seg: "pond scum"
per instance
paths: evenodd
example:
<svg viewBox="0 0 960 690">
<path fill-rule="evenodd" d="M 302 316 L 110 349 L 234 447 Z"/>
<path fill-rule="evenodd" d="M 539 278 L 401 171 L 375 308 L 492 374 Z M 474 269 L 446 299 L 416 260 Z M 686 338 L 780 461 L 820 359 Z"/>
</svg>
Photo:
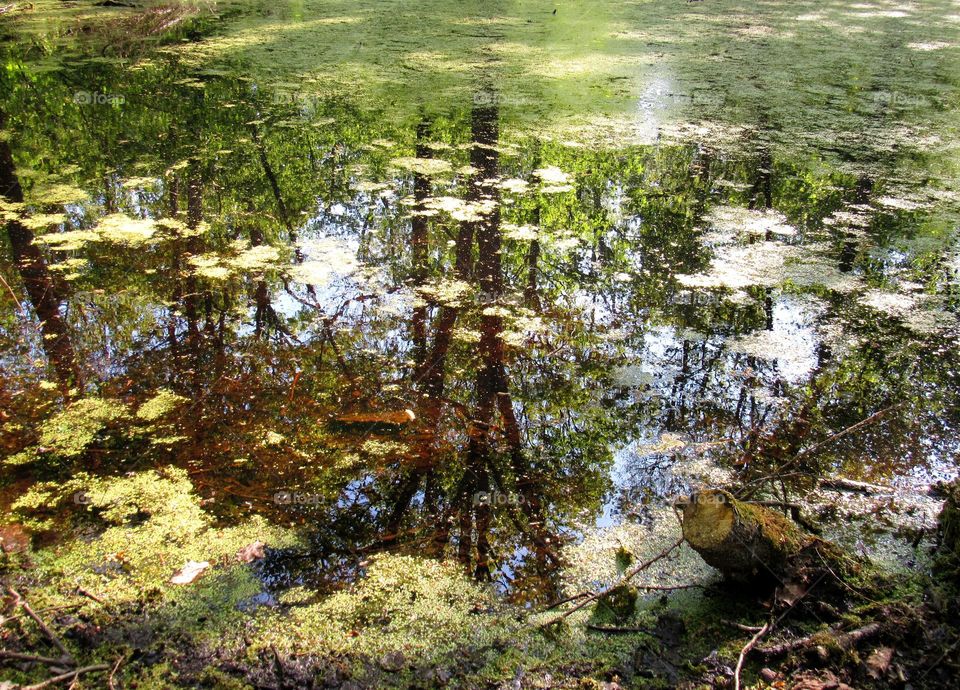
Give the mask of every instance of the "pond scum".
<svg viewBox="0 0 960 690">
<path fill-rule="evenodd" d="M 420 688 L 956 688 L 960 667 L 957 456 L 960 425 L 958 322 L 960 7 L 955 0 L 838 2 L 431 0 L 12 1 L 0 2 L 0 528 L 0 690 L 49 687 L 173 689 Z M 729 497 L 747 554 L 727 543 L 743 583 L 727 582 L 681 535 L 699 495 Z M 757 560 L 765 538 L 785 554 L 781 562 Z"/>
</svg>

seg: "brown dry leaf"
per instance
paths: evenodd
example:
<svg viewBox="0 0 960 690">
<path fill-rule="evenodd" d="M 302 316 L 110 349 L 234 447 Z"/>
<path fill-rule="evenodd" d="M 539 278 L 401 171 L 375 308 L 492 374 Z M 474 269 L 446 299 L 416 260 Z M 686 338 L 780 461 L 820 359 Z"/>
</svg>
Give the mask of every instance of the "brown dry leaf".
<svg viewBox="0 0 960 690">
<path fill-rule="evenodd" d="M 892 660 L 894 649 L 890 647 L 882 647 L 873 651 L 866 660 L 867 674 L 874 679 L 879 679 L 885 676 Z"/>
<path fill-rule="evenodd" d="M 18 553 L 24 551 L 28 548 L 30 541 L 30 536 L 22 525 L 16 524 L 0 525 L 0 550 L 7 553 Z"/>
<path fill-rule="evenodd" d="M 211 564 L 206 561 L 202 562 L 188 561 L 185 565 L 171 577 L 170 583 L 175 584 L 189 584 L 196 580 Z"/>
<path fill-rule="evenodd" d="M 792 582 L 788 582 L 778 594 L 779 601 L 789 606 L 791 606 L 805 595 L 807 591 L 805 587 L 798 583 Z"/>
<path fill-rule="evenodd" d="M 248 563 L 263 558 L 265 554 L 264 551 L 265 544 L 260 540 L 256 540 L 250 544 L 240 549 L 236 555 L 237 560 L 244 563 Z"/>
<path fill-rule="evenodd" d="M 793 684 L 790 686 L 790 690 L 853 690 L 850 686 L 839 680 L 835 674 L 828 670 L 819 673 L 811 671 L 801 673 L 792 679 Z"/>
</svg>

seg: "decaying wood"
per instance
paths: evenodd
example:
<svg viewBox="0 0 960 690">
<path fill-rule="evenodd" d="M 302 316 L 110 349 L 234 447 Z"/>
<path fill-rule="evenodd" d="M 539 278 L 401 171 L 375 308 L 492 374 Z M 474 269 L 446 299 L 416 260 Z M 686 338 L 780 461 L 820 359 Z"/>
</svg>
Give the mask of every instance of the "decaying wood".
<svg viewBox="0 0 960 690">
<path fill-rule="evenodd" d="M 776 581 L 808 579 L 805 571 L 818 569 L 843 574 L 853 562 L 839 547 L 802 529 L 785 516 L 762 506 L 737 500 L 727 491 L 712 489 L 694 494 L 683 502 L 682 527 L 684 538 L 708 564 L 720 570 L 727 579 L 743 582 L 754 582 L 772 579 Z"/>
<path fill-rule="evenodd" d="M 960 481 L 956 481 L 945 486 L 942 491 L 945 495 L 945 501 L 938 518 L 938 549 L 943 556 L 960 557 Z"/>
<path fill-rule="evenodd" d="M 761 654 L 768 657 L 782 656 L 791 652 L 809 649 L 819 646 L 830 646 L 845 650 L 849 650 L 858 645 L 861 641 L 874 637 L 880 633 L 882 629 L 879 623 L 873 622 L 846 633 L 841 633 L 836 631 L 820 632 L 810 636 L 758 649 Z"/>
</svg>

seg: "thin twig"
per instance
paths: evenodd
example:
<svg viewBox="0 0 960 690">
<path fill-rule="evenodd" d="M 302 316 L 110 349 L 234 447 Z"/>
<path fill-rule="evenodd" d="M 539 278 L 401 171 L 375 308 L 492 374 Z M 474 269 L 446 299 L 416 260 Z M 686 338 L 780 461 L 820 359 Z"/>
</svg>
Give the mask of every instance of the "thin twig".
<svg viewBox="0 0 960 690">
<path fill-rule="evenodd" d="M 745 632 L 755 633 L 762 630 L 763 626 L 750 626 L 726 619 L 722 619 L 721 622 L 729 626 L 731 626 Z"/>
<path fill-rule="evenodd" d="M 111 667 L 106 664 L 98 664 L 84 667 L 53 677 L 39 683 L 27 686 L 22 686 L 20 690 L 40 690 L 62 681 L 74 679 L 85 673 L 107 670 Z"/>
<path fill-rule="evenodd" d="M 41 663 L 48 665 L 62 665 L 66 663 L 64 659 L 60 658 L 47 657 L 4 650 L 0 650 L 0 659 L 4 658 Z"/>
<path fill-rule="evenodd" d="M 590 593 L 583 592 L 567 597 L 549 604 L 543 611 L 544 612 L 554 609 L 564 604 L 581 598 L 588 595 Z"/>
<path fill-rule="evenodd" d="M 601 626 L 587 623 L 586 628 L 594 631 L 611 634 L 626 634 L 641 633 L 652 634 L 649 629 L 638 627 L 628 627 L 606 626 Z"/>
<path fill-rule="evenodd" d="M 103 604 L 107 604 L 102 598 L 87 590 L 83 588 L 78 586 L 76 591 L 81 595 L 86 597 L 98 603 Z"/>
<path fill-rule="evenodd" d="M 11 587 L 7 587 L 8 591 L 14 598 L 15 604 L 20 606 L 37 624 L 54 645 L 66 656 L 72 659 L 72 655 L 63 644 L 60 640 L 46 624 L 33 610 L 25 599 L 15 590 Z"/>
<path fill-rule="evenodd" d="M 13 290 L 9 284 L 0 273 L 0 281 L 7 290 L 17 305 L 18 308 L 25 317 L 29 316 L 29 315 L 26 309 L 17 297 Z"/>
<path fill-rule="evenodd" d="M 801 459 L 816 452 L 823 447 L 870 424 L 891 411 L 903 406 L 906 402 L 900 402 L 878 411 L 842 430 L 833 434 L 826 439 L 800 451 L 790 459 L 783 463 L 770 474 L 745 483 L 736 497 L 743 499 L 750 498 L 756 491 L 755 485 L 773 478 L 782 477 L 781 473 Z"/>
<path fill-rule="evenodd" d="M 623 575 L 618 581 L 599 591 L 586 596 L 580 603 L 548 622 L 542 624 L 537 627 L 546 627 L 563 620 L 590 603 L 609 593 L 613 590 L 627 582 L 635 576 L 656 562 L 666 557 L 683 543 L 683 537 L 681 537 L 666 549 L 650 559 L 640 564 Z"/>
<path fill-rule="evenodd" d="M 758 630 L 748 643 L 742 648 L 736 666 L 734 673 L 734 686 L 735 690 L 740 690 L 740 675 L 746 656 L 763 636 L 771 629 L 772 623 L 768 622 Z"/>
<path fill-rule="evenodd" d="M 122 663 L 126 658 L 126 654 L 122 654 L 117 660 L 112 669 L 108 677 L 108 686 L 109 690 L 117 690 L 114 680 L 116 673 L 118 669 Z"/>
</svg>

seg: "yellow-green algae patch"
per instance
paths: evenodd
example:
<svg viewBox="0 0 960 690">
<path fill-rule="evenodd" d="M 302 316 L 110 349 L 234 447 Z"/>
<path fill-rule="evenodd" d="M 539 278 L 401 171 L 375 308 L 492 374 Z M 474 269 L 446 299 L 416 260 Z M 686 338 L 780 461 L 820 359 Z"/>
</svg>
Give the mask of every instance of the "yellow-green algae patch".
<svg viewBox="0 0 960 690">
<path fill-rule="evenodd" d="M 189 400 L 166 389 L 160 389 L 154 397 L 143 403 L 137 411 L 137 417 L 146 421 L 156 421 Z"/>
<path fill-rule="evenodd" d="M 38 443 L 43 447 L 52 451 L 61 456 L 70 458 L 79 456 L 107 424 L 118 420 L 126 415 L 126 407 L 120 401 L 98 398 L 85 398 L 70 404 L 66 409 L 52 417 L 41 425 Z"/>
<path fill-rule="evenodd" d="M 230 626 L 230 621 L 245 616 L 236 605 L 263 589 L 250 567 L 236 558 L 237 551 L 257 540 L 274 547 L 294 546 L 296 539 L 289 533 L 256 517 L 227 528 L 218 528 L 202 508 L 185 470 L 176 468 L 164 468 L 115 477 L 95 477 L 81 472 L 66 482 L 38 483 L 12 506 L 22 517 L 43 510 L 84 511 L 102 530 L 92 538 L 71 540 L 33 554 L 37 573 L 45 584 L 31 591 L 31 597 L 40 607 L 60 600 L 79 586 L 105 600 L 114 611 L 136 603 L 151 610 L 159 625 L 176 625 L 178 629 L 219 636 Z M 171 576 L 190 560 L 212 564 L 198 580 L 186 585 L 171 584 Z M 104 615 L 100 607 L 90 606 L 91 615 Z"/>
</svg>

